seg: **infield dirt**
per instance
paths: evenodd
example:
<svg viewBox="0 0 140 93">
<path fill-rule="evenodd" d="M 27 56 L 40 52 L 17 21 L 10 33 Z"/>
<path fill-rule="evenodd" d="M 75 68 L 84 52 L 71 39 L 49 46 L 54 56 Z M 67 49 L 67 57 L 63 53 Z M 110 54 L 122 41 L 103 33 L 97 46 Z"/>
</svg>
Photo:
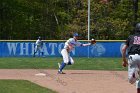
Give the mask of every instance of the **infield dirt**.
<svg viewBox="0 0 140 93">
<path fill-rule="evenodd" d="M 57 74 L 57 70 L 39 69 L 0 69 L 0 79 L 13 79 L 24 80 L 28 80 L 41 86 L 46 87 L 53 90 L 57 91 L 60 93 L 136 93 L 136 90 L 135 85 L 132 85 L 128 83 L 127 78 L 127 71 L 108 71 L 90 70 L 65 70 L 66 74 Z M 46 75 L 35 75 L 39 73 L 42 73 Z"/>
</svg>

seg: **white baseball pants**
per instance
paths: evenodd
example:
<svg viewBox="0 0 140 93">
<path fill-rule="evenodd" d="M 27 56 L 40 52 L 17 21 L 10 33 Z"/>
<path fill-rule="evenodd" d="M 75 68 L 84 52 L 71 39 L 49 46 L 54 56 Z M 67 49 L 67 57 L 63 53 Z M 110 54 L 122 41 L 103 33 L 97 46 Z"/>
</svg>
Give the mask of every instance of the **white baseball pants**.
<svg viewBox="0 0 140 93">
<path fill-rule="evenodd" d="M 140 88 L 140 84 L 139 83 L 140 83 L 140 80 L 139 80 L 139 70 L 140 70 L 140 55 L 136 54 L 135 55 L 129 55 L 129 58 L 128 58 L 128 79 L 129 81 L 132 84 L 136 82 L 136 86 L 137 88 Z M 137 82 L 136 82 L 137 81 Z"/>
<path fill-rule="evenodd" d="M 64 63 L 68 64 L 70 62 L 72 64 L 74 64 L 74 61 L 70 55 L 70 53 L 66 50 L 68 49 L 62 49 L 61 53 L 63 58 Z"/>
</svg>

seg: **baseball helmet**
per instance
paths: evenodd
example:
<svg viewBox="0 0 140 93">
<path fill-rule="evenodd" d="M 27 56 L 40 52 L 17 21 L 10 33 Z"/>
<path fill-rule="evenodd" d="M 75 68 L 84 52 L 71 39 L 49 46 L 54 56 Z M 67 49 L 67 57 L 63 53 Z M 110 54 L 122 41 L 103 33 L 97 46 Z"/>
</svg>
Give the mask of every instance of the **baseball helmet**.
<svg viewBox="0 0 140 93">
<path fill-rule="evenodd" d="M 137 32 L 140 32 L 140 23 L 137 23 L 135 29 Z"/>
<path fill-rule="evenodd" d="M 75 37 L 79 36 L 78 33 L 74 33 L 73 36 L 77 36 Z"/>
<path fill-rule="evenodd" d="M 39 39 L 41 39 L 40 35 L 38 38 Z"/>
</svg>

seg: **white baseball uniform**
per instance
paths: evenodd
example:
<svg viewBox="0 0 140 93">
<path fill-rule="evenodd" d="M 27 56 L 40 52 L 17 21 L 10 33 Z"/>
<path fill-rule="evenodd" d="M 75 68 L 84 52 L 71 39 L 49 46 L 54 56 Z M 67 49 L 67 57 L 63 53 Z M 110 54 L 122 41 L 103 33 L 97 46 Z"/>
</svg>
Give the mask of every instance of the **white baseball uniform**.
<svg viewBox="0 0 140 93">
<path fill-rule="evenodd" d="M 39 38 L 36 42 L 35 51 L 35 53 L 39 50 L 42 52 L 43 43 Z"/>
<path fill-rule="evenodd" d="M 62 48 L 61 55 L 62 53 L 64 63 L 68 64 L 70 62 L 72 64 L 74 64 L 74 61 L 70 55 L 70 52 L 77 46 L 82 46 L 82 43 L 79 42 L 73 38 L 68 39 L 65 43 L 64 48 L 63 50 Z M 73 47 L 70 49 L 69 50 L 69 45 Z"/>
</svg>

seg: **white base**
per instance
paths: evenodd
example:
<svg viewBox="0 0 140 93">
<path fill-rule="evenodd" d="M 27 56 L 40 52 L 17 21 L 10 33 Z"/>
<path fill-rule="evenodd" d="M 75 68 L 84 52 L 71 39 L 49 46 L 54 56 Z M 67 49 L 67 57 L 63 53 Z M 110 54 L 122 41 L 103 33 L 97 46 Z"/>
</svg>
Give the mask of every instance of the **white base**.
<svg viewBox="0 0 140 93">
<path fill-rule="evenodd" d="M 35 74 L 35 76 L 46 76 L 46 74 L 44 73 L 37 73 L 39 74 Z"/>
</svg>

